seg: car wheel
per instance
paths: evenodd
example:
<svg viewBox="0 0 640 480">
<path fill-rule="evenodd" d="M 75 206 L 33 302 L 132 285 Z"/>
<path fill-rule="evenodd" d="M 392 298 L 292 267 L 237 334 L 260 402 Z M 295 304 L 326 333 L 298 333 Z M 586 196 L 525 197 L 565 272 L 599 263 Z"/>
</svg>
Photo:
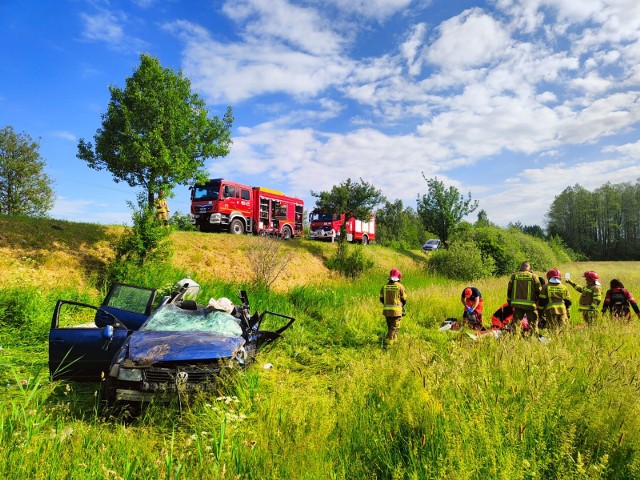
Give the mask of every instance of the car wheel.
<svg viewBox="0 0 640 480">
<path fill-rule="evenodd" d="M 282 236 L 284 240 L 290 240 L 292 237 L 292 231 L 290 227 L 288 226 L 284 226 L 282 230 Z"/>
<path fill-rule="evenodd" d="M 242 221 L 242 220 L 236 218 L 231 221 L 230 226 L 230 233 L 235 234 L 243 234 L 244 232 L 244 225 Z"/>
<path fill-rule="evenodd" d="M 114 404 L 116 399 L 116 391 L 115 378 L 108 376 L 105 381 L 101 383 L 100 396 L 101 403 L 106 407 Z"/>
<path fill-rule="evenodd" d="M 363 245 L 367 245 L 369 244 L 369 240 L 367 235 L 363 235 L 362 237 L 361 244 Z"/>
</svg>

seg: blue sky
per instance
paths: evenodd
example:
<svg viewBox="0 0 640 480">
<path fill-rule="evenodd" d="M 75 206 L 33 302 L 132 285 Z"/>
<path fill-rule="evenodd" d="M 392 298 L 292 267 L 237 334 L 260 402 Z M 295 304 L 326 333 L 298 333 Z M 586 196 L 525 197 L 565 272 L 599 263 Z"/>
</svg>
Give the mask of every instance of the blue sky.
<svg viewBox="0 0 640 480">
<path fill-rule="evenodd" d="M 591 190 L 605 183 L 636 182 L 640 177 L 640 3 L 636 0 L 498 0 L 494 1 L 398 0 L 189 0 L 59 0 L 55 1 L 3 0 L 0 4 L 0 39 L 3 45 L 0 66 L 0 126 L 8 125 L 37 139 L 57 196 L 51 216 L 62 219 L 112 224 L 127 223 L 132 215 L 126 201 L 135 201 L 137 190 L 114 181 L 109 171 L 94 171 L 76 157 L 78 139 L 93 140 L 109 101 L 108 85 L 122 86 L 138 65 L 141 52 L 157 57 L 163 66 L 184 72 L 213 115 L 223 115 L 227 105 L 234 109 L 233 144 L 230 156 L 205 163 L 211 176 L 275 189 L 303 198 L 308 209 L 316 203 L 310 192 L 327 190 L 348 178 L 373 183 L 390 201 L 401 199 L 406 206 L 416 207 L 416 198 L 428 191 L 422 174 L 439 179 L 478 200 L 492 222 L 503 225 L 513 222 L 543 225 L 551 202 L 564 188 L 577 184 Z M 189 212 L 188 187 L 178 187 L 169 203 L 172 211 Z"/>
</svg>

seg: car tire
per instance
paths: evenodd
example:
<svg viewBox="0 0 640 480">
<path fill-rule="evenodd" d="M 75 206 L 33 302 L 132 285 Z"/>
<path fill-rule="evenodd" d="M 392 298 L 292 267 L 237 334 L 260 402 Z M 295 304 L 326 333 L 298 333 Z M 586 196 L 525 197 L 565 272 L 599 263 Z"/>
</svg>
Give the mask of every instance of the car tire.
<svg viewBox="0 0 640 480">
<path fill-rule="evenodd" d="M 284 226 L 282 230 L 282 238 L 285 240 L 289 240 L 293 237 L 291 228 L 287 225 L 288 226 Z"/>
<path fill-rule="evenodd" d="M 100 394 L 100 401 L 105 408 L 114 404 L 116 399 L 116 380 L 112 377 L 108 376 L 105 381 L 101 383 Z"/>
<path fill-rule="evenodd" d="M 361 240 L 361 244 L 364 245 L 368 245 L 369 243 L 369 239 L 367 235 L 363 235 Z"/>
<path fill-rule="evenodd" d="M 244 225 L 243 221 L 237 218 L 233 219 L 230 223 L 229 229 L 230 233 L 239 235 L 244 233 Z"/>
</svg>

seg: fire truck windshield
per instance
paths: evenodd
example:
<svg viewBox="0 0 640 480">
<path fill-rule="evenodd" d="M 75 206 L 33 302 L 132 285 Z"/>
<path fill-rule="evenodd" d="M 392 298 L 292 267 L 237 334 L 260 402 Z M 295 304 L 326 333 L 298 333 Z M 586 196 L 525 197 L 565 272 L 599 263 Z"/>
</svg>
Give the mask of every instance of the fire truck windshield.
<svg viewBox="0 0 640 480">
<path fill-rule="evenodd" d="M 192 199 L 194 201 L 214 201 L 218 199 L 220 188 L 220 180 L 207 182 L 203 185 L 197 185 L 193 188 L 193 192 Z"/>
<path fill-rule="evenodd" d="M 317 212 L 313 212 L 311 217 L 311 221 L 316 222 L 332 222 L 335 218 L 336 217 L 332 214 L 321 213 Z"/>
</svg>

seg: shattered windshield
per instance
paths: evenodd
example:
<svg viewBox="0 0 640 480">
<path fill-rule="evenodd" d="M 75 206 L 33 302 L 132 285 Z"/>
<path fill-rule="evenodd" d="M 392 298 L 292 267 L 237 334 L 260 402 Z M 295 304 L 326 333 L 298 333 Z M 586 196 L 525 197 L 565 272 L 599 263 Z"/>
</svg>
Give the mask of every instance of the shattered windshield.
<svg viewBox="0 0 640 480">
<path fill-rule="evenodd" d="M 169 304 L 154 313 L 140 329 L 142 331 L 188 331 L 212 333 L 230 337 L 237 337 L 242 335 L 242 329 L 237 319 L 228 313 L 221 311 L 208 311 L 204 309 L 192 310 L 185 310 L 173 304 Z"/>
</svg>

